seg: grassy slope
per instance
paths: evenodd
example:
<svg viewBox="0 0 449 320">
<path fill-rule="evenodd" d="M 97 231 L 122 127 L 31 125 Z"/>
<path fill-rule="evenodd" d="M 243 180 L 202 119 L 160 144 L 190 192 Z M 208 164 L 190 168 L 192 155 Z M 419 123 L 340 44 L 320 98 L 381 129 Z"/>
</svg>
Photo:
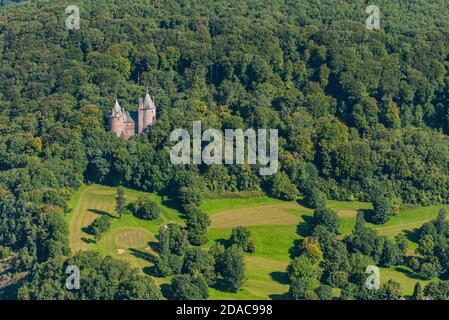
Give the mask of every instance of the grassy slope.
<svg viewBox="0 0 449 320">
<path fill-rule="evenodd" d="M 244 199 L 207 199 L 202 205 L 202 209 L 211 215 L 212 225 L 209 231 L 209 246 L 215 241 L 228 239 L 233 226 L 246 225 L 251 230 L 256 246 L 256 254 L 246 256 L 246 281 L 242 289 L 236 294 L 222 292 L 211 288 L 211 299 L 283 299 L 288 289 L 288 283 L 285 271 L 297 241 L 310 233 L 304 220 L 313 212 L 294 202 L 285 202 L 267 197 Z M 67 217 L 70 228 L 70 240 L 73 251 L 91 249 L 119 258 L 128 260 L 131 264 L 146 272 L 150 271 L 157 253 L 154 251 L 155 237 L 159 227 L 168 222 L 184 223 L 179 212 L 169 207 L 158 195 L 149 195 L 161 206 L 161 215 L 156 221 L 143 221 L 131 215 L 125 215 L 119 220 L 114 220 L 111 228 L 98 243 L 94 243 L 91 236 L 82 231 L 93 219 L 101 214 L 115 216 L 114 201 L 115 189 L 97 185 L 82 187 L 75 195 L 71 202 L 72 214 Z M 384 226 L 371 226 L 390 238 L 401 232 L 406 232 L 411 245 L 410 255 L 416 246 L 412 231 L 423 223 L 435 217 L 439 207 L 404 209 Z M 354 226 L 356 210 L 371 208 L 368 203 L 329 201 L 327 205 L 337 211 L 342 219 L 341 233 L 349 234 Z M 381 282 L 394 279 L 402 284 L 405 296 L 411 294 L 416 280 L 409 277 L 410 273 L 406 267 L 398 267 L 394 269 L 382 269 Z M 142 192 L 126 189 L 127 201 L 135 200 Z M 169 279 L 155 279 L 160 285 Z"/>
</svg>

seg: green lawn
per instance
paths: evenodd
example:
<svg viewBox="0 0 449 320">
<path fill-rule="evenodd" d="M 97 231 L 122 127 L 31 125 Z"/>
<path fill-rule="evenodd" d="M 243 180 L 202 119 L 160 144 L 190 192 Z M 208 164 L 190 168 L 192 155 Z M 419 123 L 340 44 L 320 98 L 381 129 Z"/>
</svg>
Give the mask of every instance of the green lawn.
<svg viewBox="0 0 449 320">
<path fill-rule="evenodd" d="M 307 223 L 303 220 L 312 215 L 312 211 L 295 202 L 285 202 L 265 196 L 251 198 L 205 199 L 200 208 L 211 216 L 212 224 L 208 231 L 209 241 L 206 248 L 215 242 L 228 239 L 233 226 L 245 225 L 250 229 L 256 246 L 256 253 L 245 256 L 246 280 L 242 289 L 237 293 L 226 293 L 211 287 L 211 299 L 285 299 L 288 288 L 288 279 L 285 271 L 298 240 L 310 234 Z M 81 187 L 74 195 L 70 203 L 73 212 L 66 217 L 70 228 L 70 241 L 73 251 L 89 249 L 127 261 L 144 272 L 149 272 L 157 256 L 155 236 L 162 225 L 171 222 L 183 223 L 182 215 L 156 194 L 147 194 L 161 207 L 161 216 L 153 222 L 139 219 L 130 214 L 126 214 L 119 220 L 114 218 L 110 229 L 97 244 L 84 230 L 95 218 L 101 215 L 115 216 L 115 188 L 98 185 L 90 185 Z M 369 225 L 390 238 L 401 232 L 412 231 L 427 221 L 435 217 L 440 207 L 404 209 L 386 224 L 381 226 Z M 370 203 L 354 202 L 328 201 L 327 205 L 339 213 L 341 220 L 340 232 L 347 235 L 353 230 L 357 210 L 371 208 Z M 404 295 L 410 295 L 417 280 L 410 277 L 411 273 L 406 267 L 398 267 L 394 269 L 381 269 L 381 283 L 393 279 L 401 283 Z M 126 189 L 127 202 L 134 201 L 142 192 Z M 410 250 L 408 254 L 413 254 L 416 244 L 409 235 Z M 170 279 L 155 279 L 158 284 L 166 283 Z"/>
</svg>

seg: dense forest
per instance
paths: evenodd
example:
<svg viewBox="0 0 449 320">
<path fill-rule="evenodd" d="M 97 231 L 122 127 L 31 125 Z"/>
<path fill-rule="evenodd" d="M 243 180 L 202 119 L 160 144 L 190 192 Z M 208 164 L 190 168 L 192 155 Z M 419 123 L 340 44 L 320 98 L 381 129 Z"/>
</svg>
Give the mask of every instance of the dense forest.
<svg viewBox="0 0 449 320">
<path fill-rule="evenodd" d="M 367 1 L 273 0 L 236 1 L 80 0 L 81 28 L 68 31 L 66 25 L 65 0 L 43 0 L 7 5 L 0 10 L 0 258 L 10 259 L 14 273 L 24 278 L 4 295 L 25 298 L 103 298 L 90 292 L 64 297 L 62 292 L 40 292 L 39 280 L 49 277 L 68 263 L 65 257 L 79 261 L 95 274 L 94 260 L 125 275 L 107 298 L 160 298 L 150 278 L 146 283 L 124 264 L 84 253 L 71 257 L 64 218 L 72 192 L 85 183 L 101 183 L 163 194 L 179 202 L 185 212 L 195 212 L 200 195 L 218 196 L 236 191 L 265 192 L 280 199 L 291 200 L 302 194 L 307 205 L 316 208 L 327 199 L 371 201 L 375 209 L 368 219 L 384 224 L 402 204 L 427 205 L 449 203 L 449 8 L 445 0 L 375 1 L 381 11 L 381 30 L 367 30 L 365 25 Z M 189 128 L 199 119 L 205 128 L 227 129 L 266 128 L 279 129 L 280 170 L 275 176 L 260 177 L 256 166 L 173 166 L 170 162 L 170 133 L 176 128 Z M 137 97 L 142 96 L 147 88 L 155 96 L 158 113 L 157 123 L 146 133 L 125 141 L 107 130 L 107 115 L 117 98 L 129 110 L 137 110 Z M 356 233 L 346 245 L 348 249 L 370 255 L 361 248 Z M 423 253 L 433 261 L 437 255 L 423 248 Z M 329 238 L 329 232 L 322 231 L 315 238 Z M 402 251 L 399 244 L 389 243 L 389 247 Z M 436 236 L 439 231 L 425 227 Z M 358 228 L 364 231 L 361 217 Z M 445 226 L 441 239 L 447 237 Z"/>
</svg>

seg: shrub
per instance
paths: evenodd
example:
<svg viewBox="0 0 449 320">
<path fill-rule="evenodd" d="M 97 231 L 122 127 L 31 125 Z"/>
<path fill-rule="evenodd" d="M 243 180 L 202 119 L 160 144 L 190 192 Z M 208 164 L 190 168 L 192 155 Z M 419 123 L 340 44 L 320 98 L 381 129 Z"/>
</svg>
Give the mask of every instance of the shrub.
<svg viewBox="0 0 449 320">
<path fill-rule="evenodd" d="M 320 301 L 321 300 L 332 300 L 333 298 L 333 294 L 332 287 L 331 287 L 327 285 L 320 285 L 315 291 Z"/>
<path fill-rule="evenodd" d="M 191 187 L 181 187 L 178 191 L 177 198 L 182 208 L 183 208 L 185 212 L 189 207 L 194 206 L 199 207 L 201 203 L 202 198 L 201 193 L 197 188 Z"/>
<path fill-rule="evenodd" d="M 237 292 L 244 282 L 244 272 L 245 270 L 244 257 L 240 247 L 232 246 L 226 249 L 224 253 L 220 254 L 217 260 L 216 269 L 218 273 L 222 278 L 223 287 L 228 291 L 233 292 Z"/>
<path fill-rule="evenodd" d="M 89 232 L 98 240 L 100 239 L 102 234 L 105 232 L 110 228 L 111 224 L 110 218 L 109 218 L 105 216 L 101 216 L 101 217 L 95 219 L 89 227 Z"/>
<path fill-rule="evenodd" d="M 376 224 L 383 224 L 389 221 L 390 218 L 395 214 L 393 210 L 393 208 L 394 204 L 392 199 L 388 197 L 382 196 L 380 196 L 373 199 L 373 208 L 372 212 L 371 217 L 372 222 Z"/>
<path fill-rule="evenodd" d="M 426 262 L 422 264 L 419 271 L 420 276 L 425 279 L 430 279 L 435 277 L 438 276 L 440 269 L 435 263 Z"/>
<path fill-rule="evenodd" d="M 7 247 L 0 246 L 0 260 L 3 259 L 7 258 L 10 254 L 11 250 Z"/>
<path fill-rule="evenodd" d="M 208 239 L 207 234 L 207 229 L 210 224 L 210 220 L 209 216 L 198 209 L 189 212 L 187 219 L 186 226 L 188 234 L 188 238 L 191 244 L 197 246 L 203 245 L 203 244 L 207 243 Z"/>
<path fill-rule="evenodd" d="M 291 183 L 290 179 L 289 179 L 288 175 L 283 172 L 280 172 L 273 177 L 271 188 L 271 194 L 275 197 L 279 199 L 290 201 L 297 199 L 298 191 L 295 185 Z"/>
<path fill-rule="evenodd" d="M 232 229 L 230 240 L 230 244 L 239 246 L 242 250 L 246 252 L 251 253 L 255 252 L 255 245 L 250 239 L 251 233 L 249 229 L 245 227 L 240 226 Z"/>
<path fill-rule="evenodd" d="M 163 277 L 171 276 L 172 275 L 179 274 L 181 271 L 184 261 L 182 257 L 174 254 L 164 254 L 162 255 L 161 255 L 155 266 L 156 273 L 160 276 Z"/>
<path fill-rule="evenodd" d="M 138 217 L 142 219 L 149 220 L 153 220 L 159 217 L 160 213 L 160 209 L 157 204 L 157 203 L 153 201 L 147 197 L 139 197 L 139 198 L 134 205 L 134 214 Z"/>
<path fill-rule="evenodd" d="M 337 216 L 336 212 L 330 209 L 322 207 L 315 210 L 313 214 L 313 222 L 315 226 L 321 225 L 322 226 L 326 227 L 330 232 L 337 233 L 340 225 L 338 216 Z"/>
<path fill-rule="evenodd" d="M 317 208 L 324 207 L 326 203 L 326 195 L 321 191 L 317 188 L 314 187 L 304 190 L 304 204 L 310 208 Z"/>
<path fill-rule="evenodd" d="M 170 287 L 171 298 L 175 300 L 203 300 L 209 297 L 208 287 L 206 282 L 204 278 L 200 275 L 194 277 L 185 273 L 184 275 L 178 275 L 173 278 Z"/>
</svg>

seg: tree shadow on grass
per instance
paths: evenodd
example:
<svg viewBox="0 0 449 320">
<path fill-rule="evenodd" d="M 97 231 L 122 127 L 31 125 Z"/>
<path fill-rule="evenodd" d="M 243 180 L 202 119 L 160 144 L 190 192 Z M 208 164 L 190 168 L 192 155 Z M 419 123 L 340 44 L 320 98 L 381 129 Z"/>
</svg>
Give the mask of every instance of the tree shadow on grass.
<svg viewBox="0 0 449 320">
<path fill-rule="evenodd" d="M 161 253 L 160 250 L 158 243 L 159 242 L 153 241 L 151 241 L 147 243 L 148 247 L 155 252 L 159 253 L 159 254 Z"/>
<path fill-rule="evenodd" d="M 155 264 L 158 260 L 156 256 L 148 252 L 132 248 L 129 248 L 129 250 L 130 254 L 136 257 L 144 260 L 151 263 Z"/>
<path fill-rule="evenodd" d="M 222 238 L 220 239 L 215 240 L 215 242 L 222 245 L 226 248 L 228 248 L 230 245 L 230 241 L 231 240 Z"/>
<path fill-rule="evenodd" d="M 412 242 L 417 243 L 418 243 L 419 239 L 419 229 L 415 228 L 417 229 L 409 230 L 405 230 L 403 231 L 407 239 Z"/>
<path fill-rule="evenodd" d="M 293 246 L 288 249 L 290 250 L 288 250 L 290 258 L 293 259 L 299 256 L 299 249 L 302 242 L 302 240 L 298 239 L 297 239 L 293 241 Z"/>
<path fill-rule="evenodd" d="M 168 198 L 164 198 L 166 199 L 162 199 L 161 204 L 167 207 L 181 212 L 183 211 L 181 206 L 178 201 Z"/>
<path fill-rule="evenodd" d="M 221 292 L 230 293 L 236 293 L 229 290 L 228 289 L 226 286 L 224 281 L 222 280 L 224 279 L 217 279 L 213 285 L 211 285 L 211 289 L 212 288 Z"/>
<path fill-rule="evenodd" d="M 270 273 L 270 277 L 275 281 L 281 284 L 287 285 L 291 283 L 290 282 L 287 272 L 286 272 L 275 271 Z"/>
<path fill-rule="evenodd" d="M 158 275 L 156 271 L 156 267 L 154 266 L 147 266 L 149 267 L 144 267 L 142 270 L 145 274 L 153 277 L 158 277 Z"/>
<path fill-rule="evenodd" d="M 270 294 L 269 297 L 270 298 L 273 300 L 291 300 L 290 294 L 287 292 L 283 294 Z"/>
<path fill-rule="evenodd" d="M 89 239 L 85 237 L 82 237 L 81 240 L 86 243 L 89 244 L 94 244 L 97 242 L 93 239 Z"/>
<path fill-rule="evenodd" d="M 164 298 L 168 299 L 172 299 L 171 289 L 170 284 L 167 284 L 165 283 L 160 285 L 161 292 Z"/>
<path fill-rule="evenodd" d="M 361 214 L 365 220 L 367 222 L 375 225 L 379 225 L 379 223 L 376 223 L 374 220 L 375 210 L 371 209 L 358 209 L 357 212 L 357 214 Z"/>
<path fill-rule="evenodd" d="M 84 226 L 86 227 L 82 227 L 81 230 L 83 232 L 90 235 L 95 235 L 92 231 L 90 227 L 91 226 Z"/>
<path fill-rule="evenodd" d="M 118 218 L 117 217 L 105 211 L 96 209 L 88 209 L 88 211 L 94 213 L 98 215 L 105 216 L 112 219 Z"/>
<path fill-rule="evenodd" d="M 391 268 L 396 271 L 404 274 L 408 277 L 412 279 L 421 280 L 425 280 L 418 275 L 414 272 L 402 266 L 398 266 Z"/>
<path fill-rule="evenodd" d="M 304 214 L 300 216 L 301 217 L 303 221 L 299 223 L 297 227 L 297 234 L 303 237 L 308 237 L 312 235 L 312 231 L 313 231 L 311 226 L 312 226 L 313 219 L 311 216 Z"/>
<path fill-rule="evenodd" d="M 306 202 L 305 202 L 304 198 L 300 198 L 302 199 L 298 199 L 297 202 L 300 206 L 310 209 L 312 209 L 314 208 L 310 208 Z"/>
</svg>

